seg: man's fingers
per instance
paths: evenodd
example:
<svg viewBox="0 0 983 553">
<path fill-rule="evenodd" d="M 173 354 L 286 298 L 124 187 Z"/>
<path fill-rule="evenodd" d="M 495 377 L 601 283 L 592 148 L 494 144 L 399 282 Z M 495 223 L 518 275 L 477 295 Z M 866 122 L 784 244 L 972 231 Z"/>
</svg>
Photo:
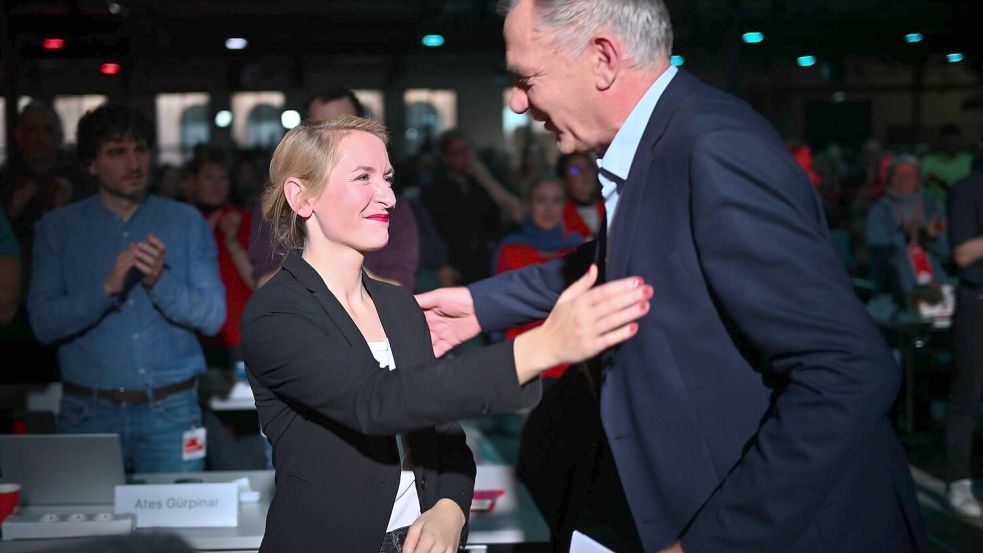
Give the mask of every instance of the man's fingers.
<svg viewBox="0 0 983 553">
<path fill-rule="evenodd" d="M 164 250 L 148 243 L 144 242 L 138 244 L 136 251 L 138 254 L 141 253 L 151 256 L 157 259 L 162 259 L 164 254 Z"/>
<path fill-rule="evenodd" d="M 437 306 L 437 294 L 438 290 L 427 292 L 425 292 L 414 296 L 421 309 L 425 311 L 429 321 L 431 315 L 429 310 Z"/>
<path fill-rule="evenodd" d="M 159 264 L 160 258 L 156 255 L 145 253 L 147 252 L 137 251 L 135 258 L 138 262 L 140 262 L 148 266 L 154 266 Z"/>
<path fill-rule="evenodd" d="M 148 233 L 147 238 L 147 243 L 162 251 L 166 250 L 166 246 L 162 240 L 161 240 L 152 233 Z"/>
<path fill-rule="evenodd" d="M 136 268 L 142 273 L 149 274 L 153 272 L 152 266 L 146 263 L 141 261 L 138 259 L 135 263 Z"/>
</svg>

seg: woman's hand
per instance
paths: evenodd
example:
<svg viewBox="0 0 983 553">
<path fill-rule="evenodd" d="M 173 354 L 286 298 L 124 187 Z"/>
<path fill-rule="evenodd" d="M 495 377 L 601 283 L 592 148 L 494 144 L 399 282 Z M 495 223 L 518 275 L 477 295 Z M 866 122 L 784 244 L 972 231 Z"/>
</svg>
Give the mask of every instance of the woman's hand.
<svg viewBox="0 0 983 553">
<path fill-rule="evenodd" d="M 224 213 L 219 220 L 218 225 L 222 232 L 226 242 L 237 241 L 237 238 L 242 218 L 241 214 L 231 210 Z"/>
<path fill-rule="evenodd" d="M 514 351 L 517 375 L 521 385 L 535 377 L 542 371 L 558 364 L 580 362 L 628 339 L 636 334 L 638 326 L 633 322 L 648 313 L 649 302 L 654 290 L 639 277 L 628 277 L 594 287 L 597 277 L 597 267 L 592 264 L 587 273 L 563 292 L 544 324 L 515 338 Z"/>
<path fill-rule="evenodd" d="M 439 499 L 433 507 L 425 512 L 411 525 L 402 549 L 403 553 L 456 553 L 465 521 L 464 515 L 458 504 L 448 499 Z"/>
</svg>

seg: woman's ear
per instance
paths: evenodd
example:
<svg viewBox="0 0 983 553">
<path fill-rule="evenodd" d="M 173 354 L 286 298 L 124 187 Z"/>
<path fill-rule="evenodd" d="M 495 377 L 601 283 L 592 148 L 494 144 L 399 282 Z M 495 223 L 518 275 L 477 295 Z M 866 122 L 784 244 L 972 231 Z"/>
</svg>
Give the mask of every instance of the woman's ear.
<svg viewBox="0 0 983 553">
<path fill-rule="evenodd" d="M 284 184 L 284 192 L 286 199 L 292 210 L 301 217 L 305 219 L 312 215 L 313 209 L 308 198 L 305 197 L 305 185 L 298 179 L 291 177 L 286 180 Z"/>
</svg>

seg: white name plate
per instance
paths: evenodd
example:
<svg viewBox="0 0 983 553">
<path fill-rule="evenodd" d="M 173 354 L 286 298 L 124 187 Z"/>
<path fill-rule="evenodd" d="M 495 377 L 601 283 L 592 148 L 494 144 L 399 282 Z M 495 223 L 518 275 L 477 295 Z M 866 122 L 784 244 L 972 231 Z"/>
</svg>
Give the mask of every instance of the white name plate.
<svg viewBox="0 0 983 553">
<path fill-rule="evenodd" d="M 115 502 L 114 509 L 116 514 L 132 513 L 136 515 L 136 527 L 236 527 L 238 523 L 238 486 L 234 483 L 189 483 L 185 484 L 155 485 L 116 485 L 115 490 Z"/>
</svg>

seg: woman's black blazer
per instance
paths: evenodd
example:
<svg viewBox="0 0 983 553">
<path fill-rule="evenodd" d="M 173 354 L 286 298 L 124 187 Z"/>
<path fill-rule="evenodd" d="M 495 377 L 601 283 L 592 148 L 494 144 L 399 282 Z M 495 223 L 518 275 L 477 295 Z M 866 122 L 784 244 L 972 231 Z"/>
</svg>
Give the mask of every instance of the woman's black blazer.
<svg viewBox="0 0 983 553">
<path fill-rule="evenodd" d="M 296 250 L 287 255 L 281 271 L 251 296 L 240 322 L 243 352 L 263 431 L 273 445 L 276 491 L 270 507 L 261 552 L 297 552 L 311 551 L 377 552 L 385 533 L 401 473 L 395 434 L 407 433 L 423 512 L 441 498 L 452 499 L 468 516 L 474 483 L 475 465 L 463 432 L 455 420 L 497 412 L 506 412 L 533 405 L 539 399 L 539 384 L 518 386 L 510 340 L 451 359 L 435 361 L 426 320 L 412 296 L 406 290 L 365 277 L 363 281 L 376 306 L 392 348 L 397 368 L 394 372 L 380 368 L 355 324 L 318 275 Z"/>
</svg>

